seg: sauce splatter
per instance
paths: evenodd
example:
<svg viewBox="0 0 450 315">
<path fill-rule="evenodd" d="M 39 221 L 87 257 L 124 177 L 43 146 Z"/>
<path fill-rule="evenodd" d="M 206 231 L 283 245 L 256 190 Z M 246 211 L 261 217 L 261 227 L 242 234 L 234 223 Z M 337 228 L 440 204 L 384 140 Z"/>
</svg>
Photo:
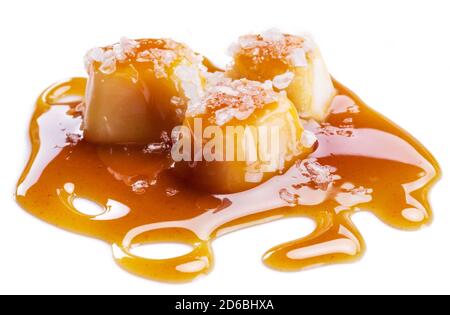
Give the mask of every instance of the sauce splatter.
<svg viewBox="0 0 450 315">
<path fill-rule="evenodd" d="M 429 152 L 415 139 L 393 123 L 364 104 L 358 97 L 335 81 L 338 92 L 331 105 L 331 113 L 324 123 L 306 123 L 305 128 L 314 133 L 319 140 L 314 152 L 306 159 L 300 160 L 283 174 L 275 177 L 251 190 L 227 195 L 215 195 L 199 191 L 172 175 L 170 157 L 163 153 L 147 153 L 142 146 L 98 145 L 83 140 L 82 119 L 77 113 L 76 106 L 84 100 L 86 82 L 85 78 L 73 78 L 50 87 L 39 98 L 30 126 L 32 155 L 17 185 L 17 201 L 25 209 L 37 217 L 65 229 L 100 239 L 112 245 L 114 256 L 118 264 L 132 273 L 159 281 L 180 282 L 189 281 L 210 271 L 213 265 L 212 240 L 240 228 L 290 217 L 307 217 L 316 221 L 316 229 L 310 235 L 269 249 L 264 255 L 264 262 L 274 269 L 290 271 L 321 264 L 349 262 L 361 256 L 365 248 L 363 239 L 351 220 L 352 214 L 359 211 L 370 211 L 387 224 L 396 228 L 414 230 L 430 222 L 432 215 L 427 194 L 440 175 L 438 164 Z M 189 244 L 193 251 L 183 256 L 166 259 L 148 259 L 131 254 L 132 248 L 144 244 L 165 242 Z M 76 205 L 83 199 L 91 202 L 98 209 L 89 211 Z"/>
</svg>

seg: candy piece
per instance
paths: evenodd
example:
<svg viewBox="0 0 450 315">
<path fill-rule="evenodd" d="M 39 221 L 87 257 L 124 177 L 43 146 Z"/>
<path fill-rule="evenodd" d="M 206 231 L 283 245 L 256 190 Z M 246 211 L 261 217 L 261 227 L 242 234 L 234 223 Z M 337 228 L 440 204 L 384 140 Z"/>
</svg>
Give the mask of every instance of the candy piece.
<svg viewBox="0 0 450 315">
<path fill-rule="evenodd" d="M 228 74 L 235 78 L 245 78 L 262 82 L 272 80 L 275 88 L 279 90 L 286 90 L 288 96 L 294 103 L 302 117 L 323 120 L 327 115 L 330 102 L 335 93 L 333 84 L 319 50 L 312 40 L 305 36 L 304 37 L 283 34 L 275 30 L 271 30 L 258 35 L 248 35 L 240 37 L 237 43 L 232 45 L 230 51 L 234 58 L 234 62 Z"/>
<path fill-rule="evenodd" d="M 182 122 L 187 107 L 198 103 L 203 91 L 203 79 L 201 73 L 204 68 L 201 57 L 184 45 L 171 40 L 153 39 L 145 39 L 136 41 L 123 38 L 120 43 L 104 48 L 94 48 L 87 53 L 85 60 L 87 70 L 89 75 L 84 116 L 84 125 L 85 139 L 92 142 L 117 144 L 122 143 L 136 143 L 143 144 L 157 141 L 163 131 L 171 132 L 172 128 Z"/>
<path fill-rule="evenodd" d="M 201 102 L 205 113 L 197 115 L 187 115 L 180 137 L 172 149 L 172 156 L 177 162 L 175 168 L 177 173 L 190 181 L 196 186 L 204 190 L 215 193 L 231 193 L 249 189 L 282 172 L 289 166 L 295 157 L 309 153 L 312 149 L 303 147 L 301 139 L 303 130 L 296 108 L 283 92 L 279 93 L 273 90 L 271 84 L 243 79 L 234 81 L 226 77 L 221 72 L 209 76 L 205 95 Z M 183 156 L 186 145 L 191 148 L 191 153 Z M 186 161 L 185 157 L 189 157 L 192 161 Z"/>
</svg>

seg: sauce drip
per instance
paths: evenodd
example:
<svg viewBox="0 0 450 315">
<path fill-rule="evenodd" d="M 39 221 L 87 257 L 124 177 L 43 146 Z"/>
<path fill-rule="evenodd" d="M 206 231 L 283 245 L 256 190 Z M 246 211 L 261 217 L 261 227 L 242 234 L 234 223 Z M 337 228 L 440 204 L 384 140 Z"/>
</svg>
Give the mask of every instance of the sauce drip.
<svg viewBox="0 0 450 315">
<path fill-rule="evenodd" d="M 430 222 L 432 216 L 427 196 L 429 190 L 440 174 L 438 164 L 432 156 L 418 141 L 391 122 L 365 105 L 359 98 L 335 81 L 338 94 L 333 101 L 330 115 L 323 124 L 306 123 L 305 128 L 315 133 L 319 141 L 315 152 L 305 160 L 299 161 L 284 174 L 273 178 L 252 190 L 226 195 L 212 195 L 194 189 L 171 174 L 171 161 L 167 154 L 145 153 L 140 146 L 110 146 L 93 144 L 83 141 L 82 118 L 73 114 L 73 108 L 84 100 L 86 79 L 74 78 L 50 87 L 39 97 L 30 126 L 32 154 L 17 187 L 17 201 L 25 209 L 37 217 L 65 229 L 104 240 L 112 245 L 114 256 L 118 264 L 132 273 L 159 281 L 180 282 L 189 281 L 210 271 L 213 265 L 212 240 L 237 229 L 275 220 L 292 217 L 307 217 L 316 221 L 316 229 L 309 236 L 276 246 L 264 254 L 264 262 L 272 268 L 287 271 L 298 270 L 320 264 L 350 262 L 361 256 L 365 248 L 363 239 L 351 220 L 351 215 L 358 211 L 370 211 L 385 223 L 397 228 L 412 230 Z M 145 244 L 166 242 L 188 244 L 193 250 L 184 256 L 166 259 L 147 259 L 132 254 L 132 248 Z M 98 206 L 99 212 L 87 212 L 76 205 L 80 199 L 89 200 Z"/>
</svg>

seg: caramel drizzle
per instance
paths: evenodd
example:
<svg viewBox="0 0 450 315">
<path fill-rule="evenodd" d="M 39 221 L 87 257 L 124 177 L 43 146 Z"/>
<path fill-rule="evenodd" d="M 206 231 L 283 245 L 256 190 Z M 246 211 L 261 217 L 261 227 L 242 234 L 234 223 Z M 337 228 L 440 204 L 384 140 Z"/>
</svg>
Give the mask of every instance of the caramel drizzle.
<svg viewBox="0 0 450 315">
<path fill-rule="evenodd" d="M 69 113 L 83 98 L 86 81 L 82 78 L 75 78 L 54 85 L 44 92 L 39 99 L 30 126 L 32 153 L 30 160 L 18 184 L 17 199 L 21 206 L 38 217 L 68 230 L 102 239 L 111 244 L 116 262 L 130 272 L 155 280 L 177 282 L 189 281 L 210 271 L 213 265 L 212 240 L 240 228 L 290 217 L 308 217 L 315 221 L 317 229 L 308 236 L 282 244 L 268 250 L 263 257 L 266 265 L 279 270 L 299 270 L 320 264 L 349 262 L 359 258 L 366 248 L 363 239 L 351 220 L 352 214 L 362 209 L 373 213 L 386 224 L 403 229 L 416 229 L 430 222 L 432 215 L 426 195 L 441 173 L 436 161 L 422 145 L 398 127 L 366 106 L 352 93 L 335 81 L 338 93 L 331 115 L 322 126 L 309 127 L 319 138 L 319 147 L 309 158 L 334 168 L 339 176 L 332 184 L 325 187 L 315 187 L 306 181 L 296 165 L 282 175 L 276 177 L 249 191 L 227 195 L 209 195 L 193 190 L 170 175 L 170 160 L 164 155 L 153 156 L 151 164 L 139 148 L 126 148 L 127 154 L 115 154 L 125 148 L 96 146 L 82 140 L 81 119 Z M 133 255 L 130 250 L 136 245 L 156 242 L 178 242 L 192 245 L 193 251 L 184 256 L 161 260 L 143 258 Z M 79 197 L 94 201 L 105 210 L 100 215 L 86 215 L 77 210 L 72 201 Z M 343 189 L 345 183 L 351 183 L 351 187 L 364 187 L 372 192 L 357 204 L 343 204 L 342 200 L 354 192 Z M 154 180 L 156 184 L 141 195 L 129 189 L 135 175 Z M 124 174 L 114 169 L 114 165 L 121 162 L 137 166 L 137 174 Z M 292 204 L 279 196 L 284 189 L 291 196 L 296 196 L 296 202 Z M 79 135 L 80 141 L 70 142 L 70 135 Z M 341 105 L 346 102 L 353 105 L 342 110 Z M 175 188 L 175 194 L 167 194 L 168 189 Z"/>
</svg>

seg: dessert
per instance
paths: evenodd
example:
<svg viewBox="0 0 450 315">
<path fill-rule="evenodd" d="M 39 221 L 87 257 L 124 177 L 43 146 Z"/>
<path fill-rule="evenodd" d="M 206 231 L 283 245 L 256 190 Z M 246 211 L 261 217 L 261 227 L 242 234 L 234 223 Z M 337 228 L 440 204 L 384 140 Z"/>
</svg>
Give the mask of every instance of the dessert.
<svg viewBox="0 0 450 315">
<path fill-rule="evenodd" d="M 191 180 L 193 185 L 212 193 L 232 193 L 249 189 L 282 172 L 299 157 L 307 154 L 314 143 L 304 143 L 304 130 L 297 111 L 292 102 L 287 98 L 286 93 L 278 93 L 273 90 L 272 84 L 262 84 L 256 81 L 250 81 L 245 79 L 235 80 L 226 77 L 223 73 L 217 72 L 209 76 L 201 106 L 203 114 L 192 115 L 187 113 L 184 125 L 186 135 L 191 136 L 192 158 L 176 161 L 175 169 L 182 175 L 185 181 Z M 179 147 L 175 146 L 172 156 L 175 156 Z M 177 143 L 184 145 L 183 140 Z"/>
<path fill-rule="evenodd" d="M 190 281 L 212 269 L 213 263 L 212 241 L 239 228 L 292 217 L 307 217 L 316 221 L 316 230 L 308 236 L 268 249 L 263 258 L 267 265 L 277 270 L 292 271 L 323 264 L 355 261 L 365 250 L 364 240 L 350 218 L 357 211 L 370 211 L 388 225 L 407 230 L 417 229 L 429 223 L 432 215 L 427 194 L 440 175 L 439 166 L 431 154 L 409 134 L 367 106 L 353 93 L 329 76 L 316 45 L 306 37 L 283 34 L 272 30 L 262 34 L 244 36 L 232 48 L 233 60 L 225 71 L 215 67 L 210 61 L 183 44 L 167 39 L 122 40 L 117 44 L 88 51 L 86 62 L 89 78 L 74 78 L 51 85 L 39 98 L 30 125 L 31 157 L 18 183 L 16 197 L 22 207 L 39 218 L 65 229 L 100 239 L 112 245 L 114 257 L 119 265 L 132 273 L 155 280 L 174 282 Z M 169 242 L 189 245 L 193 251 L 178 257 L 159 259 L 138 256 L 133 250 L 142 245 Z M 89 212 L 81 203 L 88 200 L 97 210 Z"/>
<path fill-rule="evenodd" d="M 123 38 L 120 42 L 111 46 L 103 48 L 98 47 L 92 49 L 86 54 L 85 63 L 89 76 L 85 103 L 84 118 L 84 133 L 86 140 L 92 142 L 118 144 L 143 144 L 157 141 L 160 137 L 162 131 L 170 131 L 181 122 L 188 102 L 196 102 L 200 96 L 202 85 L 202 79 L 200 67 L 204 67 L 201 63 L 202 59 L 189 48 L 184 45 L 168 39 L 161 39 L 157 40 L 147 39 L 137 41 Z"/>
<path fill-rule="evenodd" d="M 241 36 L 236 43 L 232 44 L 229 51 L 235 60 L 229 72 L 232 77 L 246 78 L 263 82 L 267 80 L 272 80 L 275 87 L 280 90 L 286 90 L 290 99 L 294 102 L 301 116 L 307 118 L 313 118 L 319 121 L 324 120 L 327 116 L 329 105 L 336 92 L 318 47 L 309 36 L 298 36 L 283 34 L 275 30 L 269 30 L 261 34 Z"/>
</svg>

